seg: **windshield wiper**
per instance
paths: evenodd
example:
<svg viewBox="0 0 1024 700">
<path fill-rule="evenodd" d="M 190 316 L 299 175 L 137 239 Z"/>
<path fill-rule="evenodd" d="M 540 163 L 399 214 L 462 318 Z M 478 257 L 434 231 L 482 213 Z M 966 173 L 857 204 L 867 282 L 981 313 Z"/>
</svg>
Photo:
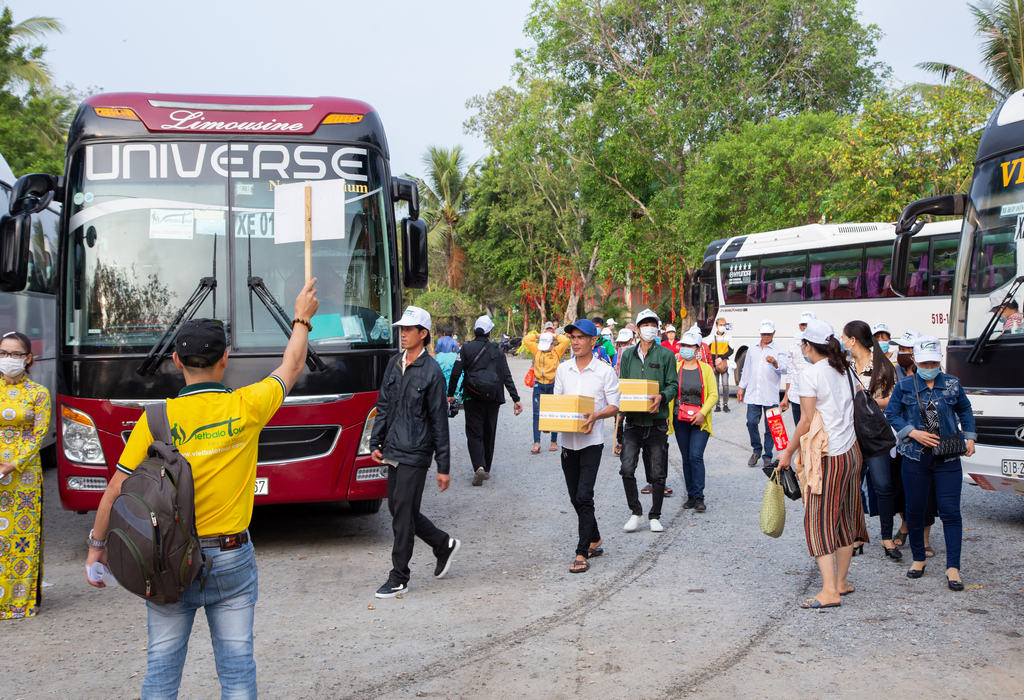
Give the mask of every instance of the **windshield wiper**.
<svg viewBox="0 0 1024 700">
<path fill-rule="evenodd" d="M 1002 302 L 997 308 L 993 310 L 992 315 L 984 330 L 975 343 L 966 360 L 969 363 L 981 363 L 980 357 L 992 334 L 1003 310 L 1009 301 L 1013 299 L 1017 291 L 1024 283 L 1024 276 L 1018 276 L 1011 284 Z"/>
<path fill-rule="evenodd" d="M 292 327 L 288 316 L 264 283 L 262 278 L 249 276 L 246 281 L 251 294 L 255 292 L 256 297 L 264 304 L 271 316 L 277 323 L 286 336 L 290 339 L 292 335 Z M 306 364 L 311 372 L 326 371 L 327 367 L 317 353 L 307 345 Z"/>
<path fill-rule="evenodd" d="M 183 323 L 192 319 L 211 292 L 217 287 L 217 280 L 213 277 L 203 277 L 196 289 L 188 300 L 181 308 L 174 319 L 164 330 L 161 336 L 152 347 L 143 362 L 136 370 L 139 375 L 155 374 L 176 336 L 176 329 Z"/>
</svg>

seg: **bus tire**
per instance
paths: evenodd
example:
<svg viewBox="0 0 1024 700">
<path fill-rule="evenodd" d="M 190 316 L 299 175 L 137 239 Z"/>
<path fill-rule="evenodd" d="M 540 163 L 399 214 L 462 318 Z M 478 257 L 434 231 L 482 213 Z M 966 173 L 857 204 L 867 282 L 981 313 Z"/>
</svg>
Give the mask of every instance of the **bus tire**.
<svg viewBox="0 0 1024 700">
<path fill-rule="evenodd" d="M 349 501 L 349 505 L 352 512 L 356 514 L 365 515 L 375 514 L 380 510 L 383 500 L 384 499 L 371 499 L 367 500 Z"/>
</svg>

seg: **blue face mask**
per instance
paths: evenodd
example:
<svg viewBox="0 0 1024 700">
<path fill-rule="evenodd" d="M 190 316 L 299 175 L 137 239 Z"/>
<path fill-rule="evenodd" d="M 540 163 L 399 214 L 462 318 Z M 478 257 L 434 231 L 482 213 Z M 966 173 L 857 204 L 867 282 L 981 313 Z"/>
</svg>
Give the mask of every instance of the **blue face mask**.
<svg viewBox="0 0 1024 700">
<path fill-rule="evenodd" d="M 687 348 L 685 347 L 680 349 L 680 353 L 682 357 L 686 360 L 690 360 L 694 358 L 696 354 L 696 348 Z"/>
<path fill-rule="evenodd" d="M 922 379 L 926 381 L 930 381 L 934 379 L 941 371 L 938 367 L 931 369 L 925 369 L 918 367 L 917 373 Z"/>
<path fill-rule="evenodd" d="M 889 341 L 879 341 L 880 350 L 884 353 L 889 353 L 890 345 Z"/>
</svg>

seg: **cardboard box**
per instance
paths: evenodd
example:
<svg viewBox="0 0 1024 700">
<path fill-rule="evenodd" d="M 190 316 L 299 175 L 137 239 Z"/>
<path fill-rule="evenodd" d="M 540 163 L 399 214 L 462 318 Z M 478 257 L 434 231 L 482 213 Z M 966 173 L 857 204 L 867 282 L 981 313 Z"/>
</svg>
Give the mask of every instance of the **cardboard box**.
<svg viewBox="0 0 1024 700">
<path fill-rule="evenodd" d="M 584 422 L 583 414 L 594 412 L 594 398 L 575 395 L 555 395 L 541 394 L 540 398 L 539 429 L 545 432 L 556 432 L 579 433 Z"/>
<path fill-rule="evenodd" d="M 637 379 L 620 379 L 619 383 L 620 391 L 620 412 L 648 412 L 652 405 L 654 397 L 659 393 L 659 385 L 657 381 Z"/>
</svg>

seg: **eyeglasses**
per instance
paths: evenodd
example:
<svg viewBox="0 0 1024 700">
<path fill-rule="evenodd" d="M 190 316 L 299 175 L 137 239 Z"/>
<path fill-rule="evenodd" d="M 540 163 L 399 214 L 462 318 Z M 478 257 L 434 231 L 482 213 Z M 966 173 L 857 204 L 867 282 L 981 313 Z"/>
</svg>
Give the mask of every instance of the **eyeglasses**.
<svg viewBox="0 0 1024 700">
<path fill-rule="evenodd" d="M 0 350 L 0 358 L 9 358 L 22 359 L 27 357 L 29 353 L 23 352 L 9 352 Z"/>
</svg>

